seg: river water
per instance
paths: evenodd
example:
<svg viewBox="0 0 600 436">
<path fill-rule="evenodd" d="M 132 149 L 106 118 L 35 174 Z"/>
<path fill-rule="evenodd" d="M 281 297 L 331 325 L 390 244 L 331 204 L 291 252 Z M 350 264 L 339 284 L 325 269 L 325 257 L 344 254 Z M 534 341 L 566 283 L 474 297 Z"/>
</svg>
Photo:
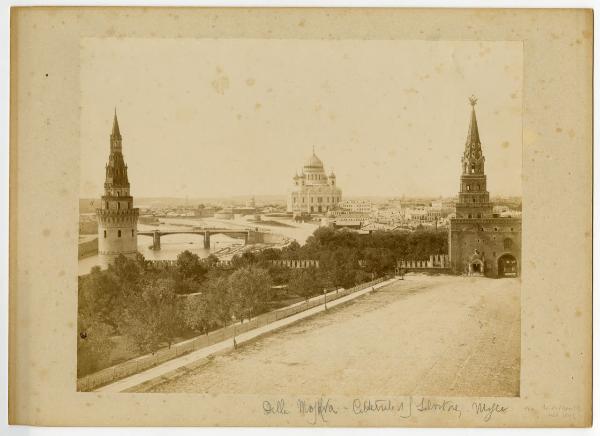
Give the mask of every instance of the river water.
<svg viewBox="0 0 600 436">
<path fill-rule="evenodd" d="M 237 217 L 232 220 L 221 220 L 210 218 L 160 218 L 161 223 L 157 225 L 138 224 L 138 231 L 158 230 L 184 230 L 186 226 L 230 228 L 257 228 L 286 236 L 303 244 L 316 228 L 317 224 L 307 223 L 296 224 L 289 220 L 276 220 L 289 226 L 275 226 L 267 224 L 250 222 L 248 217 Z M 177 234 L 161 237 L 161 250 L 152 250 L 152 237 L 144 236 L 138 236 L 138 250 L 147 260 L 174 260 L 181 251 L 188 250 L 203 258 L 224 248 L 242 244 L 243 240 L 230 237 L 226 235 L 211 235 L 211 249 L 204 249 L 203 235 L 185 234 Z M 93 255 L 79 260 L 79 275 L 86 274 L 95 266 L 100 264 L 99 255 Z M 269 220 L 273 218 L 264 218 Z"/>
</svg>

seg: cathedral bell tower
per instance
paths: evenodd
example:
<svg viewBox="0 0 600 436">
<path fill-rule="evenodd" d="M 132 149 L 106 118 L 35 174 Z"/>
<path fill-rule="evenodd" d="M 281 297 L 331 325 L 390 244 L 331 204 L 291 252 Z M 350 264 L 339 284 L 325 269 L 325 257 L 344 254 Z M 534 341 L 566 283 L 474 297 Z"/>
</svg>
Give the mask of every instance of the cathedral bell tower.
<svg viewBox="0 0 600 436">
<path fill-rule="evenodd" d="M 486 176 L 484 170 L 485 158 L 482 152 L 478 129 L 475 107 L 477 100 L 475 97 L 470 97 L 469 101 L 472 107 L 470 123 L 465 148 L 461 162 L 462 164 L 462 170 L 458 200 L 456 207 L 456 218 L 471 218 L 478 219 L 492 217 L 492 211 L 493 207 L 489 200 L 489 195 L 486 184 Z"/>
<path fill-rule="evenodd" d="M 133 198 L 130 194 L 130 185 L 128 180 L 127 169 L 122 152 L 122 138 L 115 109 L 112 132 L 110 136 L 110 152 L 108 162 L 105 168 L 104 194 L 101 198 L 101 207 L 96 210 L 98 222 L 98 249 L 102 262 L 105 267 L 121 254 L 131 258 L 135 258 L 137 251 L 137 223 L 140 209 L 133 208 Z"/>
</svg>

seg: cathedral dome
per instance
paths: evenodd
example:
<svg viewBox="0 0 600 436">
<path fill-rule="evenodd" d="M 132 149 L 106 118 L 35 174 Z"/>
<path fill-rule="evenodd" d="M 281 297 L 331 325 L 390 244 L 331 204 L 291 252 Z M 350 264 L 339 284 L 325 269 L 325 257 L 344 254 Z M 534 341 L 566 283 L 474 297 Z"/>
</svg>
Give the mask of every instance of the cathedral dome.
<svg viewBox="0 0 600 436">
<path fill-rule="evenodd" d="M 323 162 L 318 158 L 314 152 L 313 153 L 308 159 L 305 164 L 305 167 L 322 168 L 323 168 Z"/>
</svg>

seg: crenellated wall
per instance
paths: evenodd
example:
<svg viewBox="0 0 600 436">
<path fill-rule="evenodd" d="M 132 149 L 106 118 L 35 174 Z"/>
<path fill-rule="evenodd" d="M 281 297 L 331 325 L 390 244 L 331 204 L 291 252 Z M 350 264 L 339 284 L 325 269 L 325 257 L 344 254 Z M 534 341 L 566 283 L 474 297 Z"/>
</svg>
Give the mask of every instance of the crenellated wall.
<svg viewBox="0 0 600 436">
<path fill-rule="evenodd" d="M 450 262 L 449 255 L 445 254 L 433 254 L 426 260 L 399 260 L 397 263 L 397 267 L 407 270 L 421 270 L 426 269 L 439 270 L 450 269 Z"/>
<path fill-rule="evenodd" d="M 292 260 L 286 259 L 288 260 L 272 260 L 271 263 L 276 266 L 291 268 L 298 268 L 302 269 L 307 268 L 319 268 L 319 260 Z"/>
</svg>

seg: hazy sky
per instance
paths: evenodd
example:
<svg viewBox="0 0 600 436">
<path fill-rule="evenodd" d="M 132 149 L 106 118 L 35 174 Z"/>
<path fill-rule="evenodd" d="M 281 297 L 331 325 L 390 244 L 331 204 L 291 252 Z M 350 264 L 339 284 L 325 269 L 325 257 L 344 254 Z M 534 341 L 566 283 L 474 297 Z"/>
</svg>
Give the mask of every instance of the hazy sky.
<svg viewBox="0 0 600 436">
<path fill-rule="evenodd" d="M 290 189 L 294 172 L 302 166 L 314 147 L 328 170 L 334 169 L 344 196 L 374 195 L 449 196 L 458 193 L 460 166 L 470 116 L 469 95 L 474 94 L 480 99 L 476 108 L 491 195 L 521 195 L 522 123 L 522 46 L 520 42 L 464 42 L 324 40 L 103 39 L 91 38 L 81 41 L 81 197 L 95 197 L 102 194 L 114 106 L 117 110 L 133 196 L 155 196 L 206 197 L 236 195 L 284 194 Z"/>
</svg>

